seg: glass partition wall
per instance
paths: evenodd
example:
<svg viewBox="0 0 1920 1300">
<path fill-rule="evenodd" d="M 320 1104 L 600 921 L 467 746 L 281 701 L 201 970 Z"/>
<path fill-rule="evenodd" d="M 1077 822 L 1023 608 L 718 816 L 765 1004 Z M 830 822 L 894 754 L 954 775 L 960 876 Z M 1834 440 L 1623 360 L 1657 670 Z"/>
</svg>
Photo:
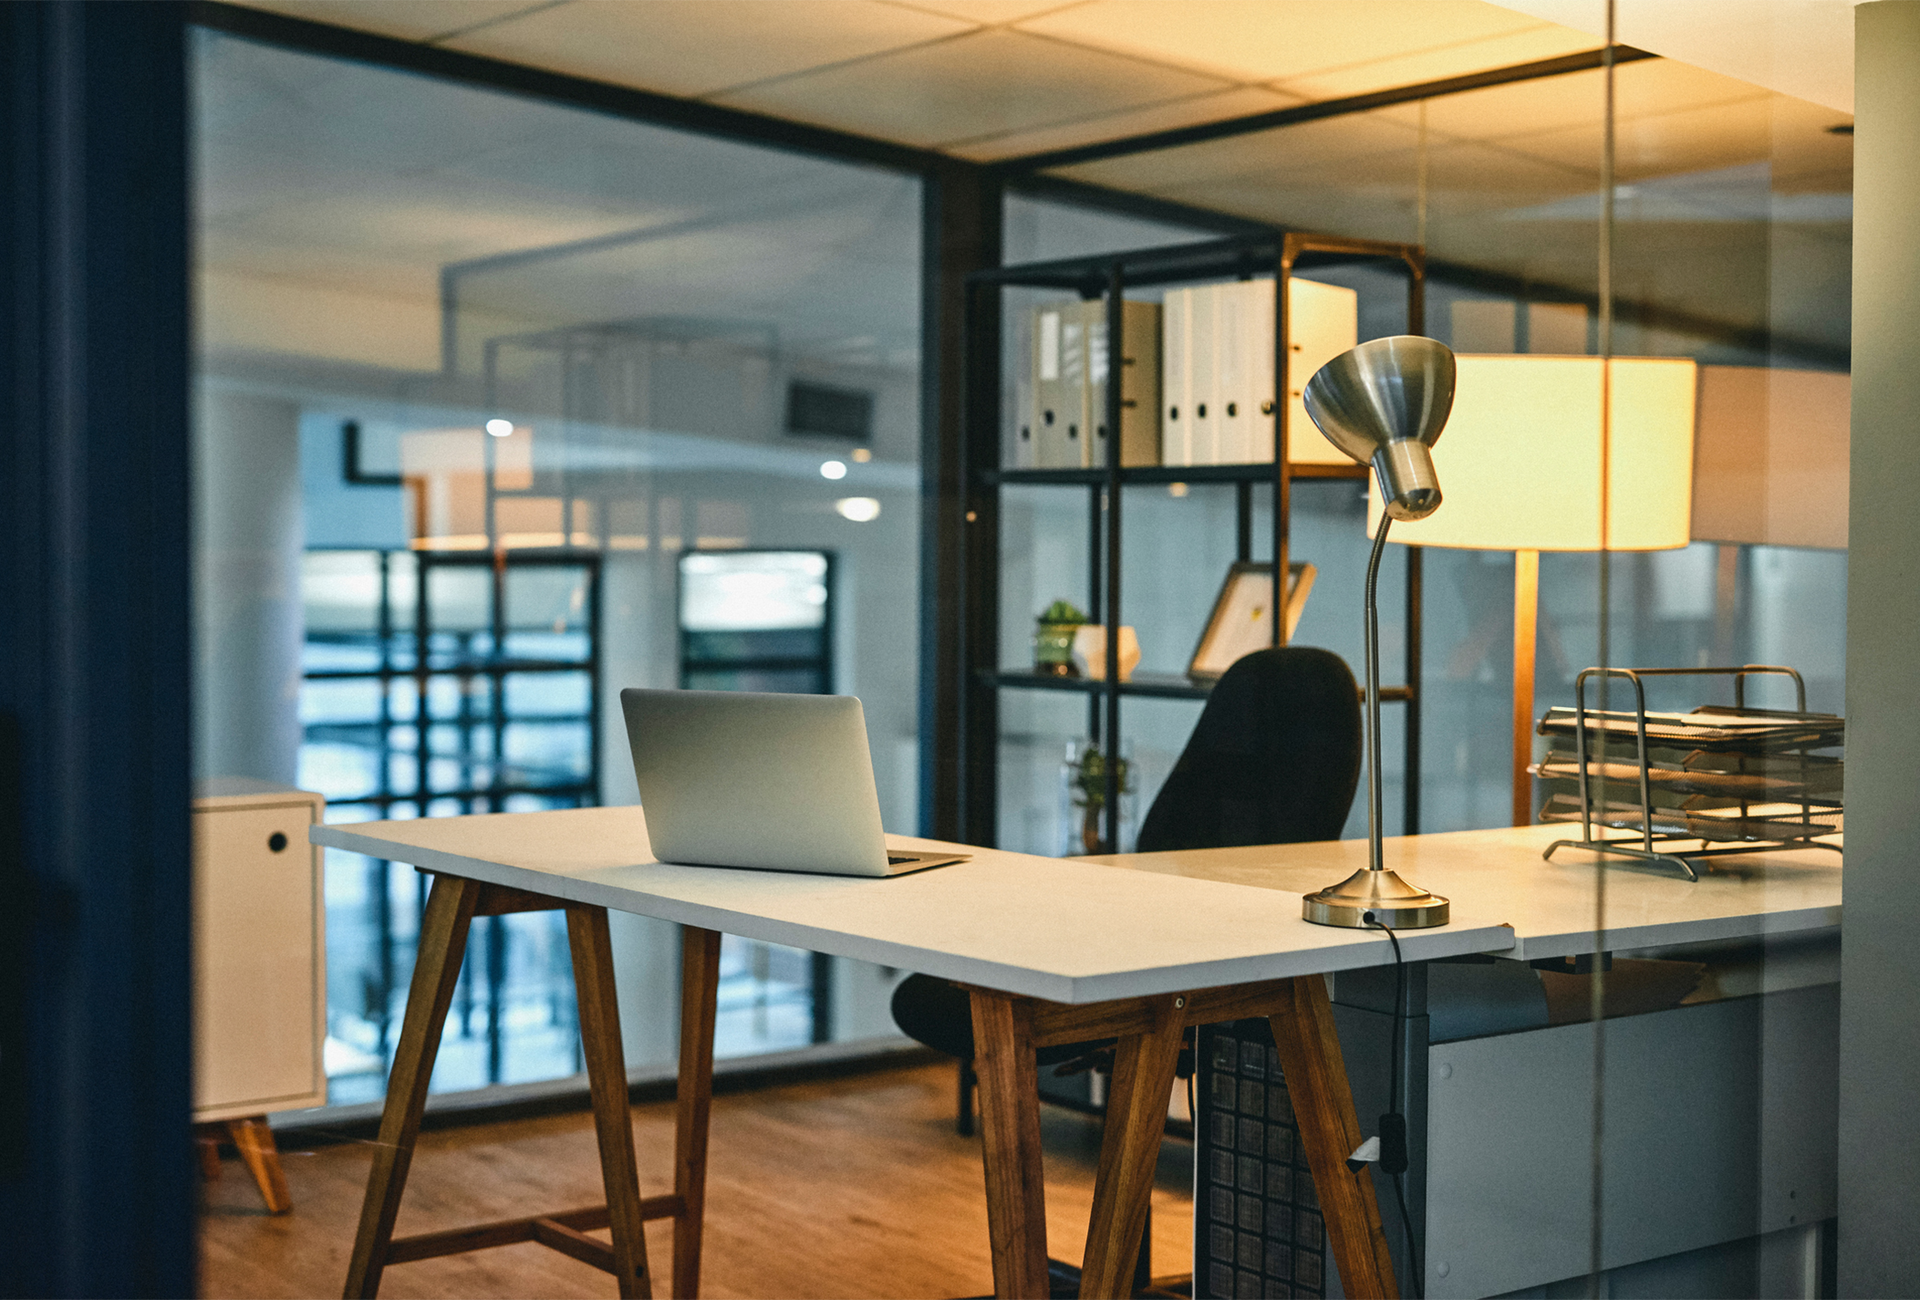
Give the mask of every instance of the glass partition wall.
<svg viewBox="0 0 1920 1300">
<path fill-rule="evenodd" d="M 865 703 L 886 827 L 917 831 L 914 622 L 918 605 L 919 179 L 788 154 L 202 31 L 193 44 L 198 195 L 199 777 L 248 776 L 322 792 L 332 821 L 559 808 L 636 801 L 617 692 L 627 686 L 857 692 Z M 565 935 L 556 914 L 479 921 L 434 1081 L 440 1091 L 557 1078 L 579 1070 Z M 425 885 L 409 867 L 328 853 L 329 1073 L 334 1104 L 376 1099 L 398 1030 Z M 716 1048 L 725 1057 L 891 1033 L 891 971 L 728 940 Z M 637 990 L 678 978 L 674 927 L 615 916 L 629 1066 L 665 1067 L 675 1056 L 671 1002 Z M 724 601 L 695 588 L 734 573 Z"/>
<path fill-rule="evenodd" d="M 1428 259 L 1426 329 L 1462 356 L 1456 426 L 1435 452 L 1457 532 L 1422 546 L 1420 831 L 1426 834 L 1573 819 L 1529 834 L 1581 839 L 1572 739 L 1541 734 L 1545 715 L 1576 706 L 1582 670 L 1783 665 L 1800 676 L 1671 675 L 1647 678 L 1646 708 L 1844 711 L 1851 156 L 1850 115 L 1688 65 L 1623 48 L 1614 63 L 1207 141 L 1069 164 L 1053 174 L 1294 229 L 1424 245 Z M 1409 968 L 1406 991 L 1346 974 L 1333 981 L 1363 1129 L 1391 1104 L 1409 1114 L 1415 1161 L 1401 1187 L 1375 1180 L 1406 1295 L 1832 1295 L 1838 938 L 1833 931 L 1648 947 L 1628 934 L 1647 903 L 1703 902 L 1736 885 L 1774 901 L 1838 885 L 1839 853 L 1766 838 L 1764 825 L 1747 841 L 1788 847 L 1691 861 L 1691 867 L 1563 849 L 1539 865 L 1538 887 L 1577 901 L 1595 935 L 1563 958 Z M 1182 674 L 1234 555 L 1234 487 L 1197 481 L 1128 486 L 1121 622 L 1137 627 L 1141 673 Z M 1623 839 L 1646 819 L 1673 835 L 1737 815 L 1839 826 L 1838 748 L 1799 749 L 1786 757 L 1655 746 L 1649 765 L 1665 786 L 1642 808 L 1632 744 L 1589 752 L 1598 808 Z M 1247 1191 L 1243 1159 L 1210 1166 L 1198 1173 L 1194 1295 L 1329 1294 L 1303 1203 Z M 1012 483 L 1002 488 L 1001 663 L 1024 664 L 1046 606 L 1087 590 L 1090 520 L 1083 492 Z M 1067 757 L 1089 727 L 1083 698 L 1018 690 L 1001 695 L 1001 842 L 1046 853 L 1073 849 L 1077 814 Z M 1358 482 L 1305 479 L 1292 489 L 1289 556 L 1319 570 L 1293 639 L 1358 661 L 1368 493 Z M 1131 794 L 1122 837 L 1150 804 L 1200 711 L 1199 702 L 1126 696 L 1120 707 Z M 1167 229 L 1130 241 L 1084 216 L 1047 225 L 1043 205 L 1021 199 L 1008 205 L 1008 263 L 1204 239 L 1202 229 Z M 1301 273 L 1356 292 L 1358 341 L 1405 330 L 1397 277 L 1355 264 Z M 1406 648 L 1404 546 L 1382 568 L 1383 664 L 1390 685 Z M 1490 409 L 1508 429 L 1481 482 L 1449 477 L 1448 436 L 1465 448 Z M 1389 711 L 1384 764 L 1388 834 L 1399 833 L 1404 755 Z M 1599 675 L 1586 682 L 1589 708 L 1633 712 L 1631 682 Z M 1515 530 L 1540 515 L 1593 518 L 1585 543 Z M 1477 490 L 1503 504 L 1500 540 L 1460 522 Z M 1550 366 L 1584 378 L 1576 394 L 1508 382 Z M 1736 782 L 1785 776 L 1798 794 L 1763 805 Z M 1645 358 L 1671 381 L 1656 402 L 1635 388 Z M 1674 516 L 1658 534 L 1631 532 L 1657 496 Z M 1041 365 L 1024 336 L 1007 345 L 1008 375 Z M 1002 327 L 1016 334 L 1035 308 L 1009 290 Z M 1246 1045 L 1218 1039 L 1212 1068 L 1232 1074 Z M 1252 536 L 1267 537 L 1269 497 L 1255 486 Z M 1732 844 L 1695 838 L 1661 844 L 1673 853 Z M 1405 1091 L 1389 1100 L 1386 1063 L 1397 1056 Z M 1657 478 L 1635 468 L 1640 454 L 1664 459 Z M 1534 399 L 1487 397 L 1501 383 Z M 1358 806 L 1346 834 L 1366 833 Z"/>
</svg>

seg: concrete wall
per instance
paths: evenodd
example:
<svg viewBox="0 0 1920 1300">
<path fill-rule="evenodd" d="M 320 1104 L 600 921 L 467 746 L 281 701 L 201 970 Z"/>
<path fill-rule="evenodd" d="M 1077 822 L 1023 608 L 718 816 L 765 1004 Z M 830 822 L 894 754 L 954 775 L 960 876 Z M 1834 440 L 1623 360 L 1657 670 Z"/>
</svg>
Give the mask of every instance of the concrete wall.
<svg viewBox="0 0 1920 1300">
<path fill-rule="evenodd" d="M 1839 1291 L 1843 1296 L 1911 1295 L 1920 1272 L 1920 1236 L 1912 1228 L 1920 1195 L 1920 1116 L 1912 1102 L 1920 1065 L 1920 946 L 1914 942 L 1911 903 L 1920 852 L 1915 823 L 1920 746 L 1913 692 L 1920 672 L 1920 537 L 1913 523 L 1920 498 L 1920 368 L 1913 365 L 1913 340 L 1920 332 L 1920 50 L 1920 2 L 1885 0 L 1857 7 L 1852 436 L 1847 688 L 1848 746 L 1846 915 L 1841 1014 Z"/>
</svg>

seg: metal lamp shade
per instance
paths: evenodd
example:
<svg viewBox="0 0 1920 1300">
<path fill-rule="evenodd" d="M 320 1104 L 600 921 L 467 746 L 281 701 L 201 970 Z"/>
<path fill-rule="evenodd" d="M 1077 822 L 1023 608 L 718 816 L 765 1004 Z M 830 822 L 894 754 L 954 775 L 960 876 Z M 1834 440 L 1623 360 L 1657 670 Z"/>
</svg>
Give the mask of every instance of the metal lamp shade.
<svg viewBox="0 0 1920 1300">
<path fill-rule="evenodd" d="M 1310 417 L 1334 446 L 1359 463 L 1372 465 L 1380 482 L 1388 516 L 1397 520 L 1419 520 L 1439 507 L 1441 495 L 1429 450 L 1444 428 L 1453 403 L 1455 367 L 1452 351 L 1435 340 L 1418 336 L 1393 336 L 1370 341 L 1348 351 L 1321 368 L 1306 384 L 1302 400 Z"/>
</svg>

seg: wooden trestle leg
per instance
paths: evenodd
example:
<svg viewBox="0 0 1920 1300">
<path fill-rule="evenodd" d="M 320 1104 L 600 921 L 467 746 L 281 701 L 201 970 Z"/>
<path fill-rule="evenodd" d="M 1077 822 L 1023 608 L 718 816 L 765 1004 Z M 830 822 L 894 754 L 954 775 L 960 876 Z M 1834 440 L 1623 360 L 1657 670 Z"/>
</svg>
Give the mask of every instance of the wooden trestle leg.
<svg viewBox="0 0 1920 1300">
<path fill-rule="evenodd" d="M 685 926 L 682 931 L 682 962 L 680 1052 L 677 1083 L 676 1190 L 681 1208 L 674 1227 L 673 1295 L 681 1300 L 694 1300 L 699 1287 L 715 1026 L 721 933 Z"/>
<path fill-rule="evenodd" d="M 1323 977 L 1314 975 L 1247 985 L 1084 1005 L 1064 1005 L 976 988 L 971 993 L 995 1290 L 1005 1300 L 1046 1297 L 1048 1288 L 1035 1052 L 1037 1047 L 1115 1037 L 1115 1065 L 1081 1278 L 1082 1300 L 1113 1300 L 1131 1294 L 1173 1078 L 1186 1027 L 1260 1016 L 1269 1018 L 1346 1296 L 1398 1300 L 1397 1284 L 1368 1168 L 1354 1174 L 1344 1162 L 1362 1142 Z"/>
<path fill-rule="evenodd" d="M 1145 1033 L 1124 1035 L 1118 1040 L 1082 1271 L 1080 1295 L 1085 1300 L 1114 1300 L 1132 1295 L 1135 1268 L 1148 1218 L 1150 1195 L 1185 1026 L 1175 996 L 1146 999 L 1151 1022 Z"/>
<path fill-rule="evenodd" d="M 1344 1163 L 1364 1139 L 1355 1111 L 1324 979 L 1316 975 L 1292 979 L 1290 999 L 1269 1016 L 1272 1033 L 1345 1295 L 1398 1300 L 1397 1282 L 1376 1199 L 1370 1166 L 1352 1173 Z"/>
<path fill-rule="evenodd" d="M 621 1297 L 649 1297 L 652 1289 L 643 1223 L 668 1218 L 675 1220 L 674 1293 L 692 1298 L 698 1285 L 720 935 L 689 929 L 683 962 L 682 1041 L 674 1194 L 643 1199 L 640 1195 L 606 909 L 444 875 L 436 875 L 421 927 L 419 949 L 345 1291 L 347 1300 L 365 1300 L 377 1294 L 385 1266 L 532 1240 L 614 1275 Z M 424 1109 L 433 1064 L 474 916 L 565 909 L 582 1040 L 607 1204 L 395 1238 L 393 1231 Z M 598 1228 L 611 1229 L 611 1245 L 587 1234 Z"/>
<path fill-rule="evenodd" d="M 1047 1300 L 1049 1291 L 1035 1046 L 1032 1033 L 1033 1000 L 977 988 L 970 990 L 994 1288 L 1000 1300 Z"/>
<path fill-rule="evenodd" d="M 347 1300 L 369 1300 L 377 1294 L 419 1130 L 428 1087 L 447 1011 L 457 982 L 469 929 L 482 886 L 475 881 L 436 875 L 420 926 L 418 950 L 402 1029 L 387 1086 L 385 1106 L 344 1293 Z"/>
<path fill-rule="evenodd" d="M 588 1076 L 612 1238 L 614 1273 L 621 1298 L 652 1296 L 617 1003 L 608 922 L 604 907 L 568 906 L 566 912 L 585 1064 Z"/>
</svg>

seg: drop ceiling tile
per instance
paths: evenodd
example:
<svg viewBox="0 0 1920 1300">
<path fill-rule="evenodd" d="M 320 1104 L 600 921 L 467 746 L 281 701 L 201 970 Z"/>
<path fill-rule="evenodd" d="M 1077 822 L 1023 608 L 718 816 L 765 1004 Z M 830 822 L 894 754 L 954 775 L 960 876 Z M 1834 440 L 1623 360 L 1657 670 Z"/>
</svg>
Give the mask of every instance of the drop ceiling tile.
<svg viewBox="0 0 1920 1300">
<path fill-rule="evenodd" d="M 946 152 L 977 161 L 995 160 L 1267 112 L 1292 106 L 1300 101 L 1267 88 L 1246 87 L 1209 93 L 1170 103 L 1089 117 L 1080 121 L 946 145 Z"/>
<path fill-rule="evenodd" d="M 1283 77 L 1276 84 L 1282 88 L 1315 99 L 1334 99 L 1394 87 L 1421 83 L 1559 57 L 1597 48 L 1599 43 L 1584 34 L 1560 27 L 1541 26 L 1457 44 L 1439 46 Z"/>
<path fill-rule="evenodd" d="M 961 38 L 715 96 L 717 103 L 924 146 L 1030 129 L 1185 98 L 1227 88 L 1219 79 L 1002 29 L 990 29 Z"/>
<path fill-rule="evenodd" d="M 1151 191 L 1159 196 L 1207 206 L 1221 206 L 1242 215 L 1336 233 L 1403 240 L 1412 240 L 1416 228 L 1417 152 L 1408 150 L 1374 155 L 1340 168 L 1322 167 L 1310 172 L 1298 167 L 1279 166 L 1158 186 Z M 1428 155 L 1429 230 L 1448 220 L 1482 219 L 1487 215 L 1539 206 L 1592 191 L 1593 177 L 1486 146 L 1468 144 L 1437 150 Z"/>
<path fill-rule="evenodd" d="M 1772 133 L 1766 107 L 1742 103 L 1619 121 L 1616 130 L 1616 175 L 1624 182 L 1771 161 Z M 1598 167 L 1604 133 L 1599 122 L 1586 125 L 1502 139 L 1501 148 L 1566 165 Z"/>
<path fill-rule="evenodd" d="M 1557 201 L 1573 195 L 1592 192 L 1599 182 L 1599 154 L 1543 157 L 1514 150 L 1505 145 L 1465 142 L 1431 149 L 1429 156 L 1428 181 L 1436 206 L 1446 204 L 1457 210 L 1504 211 Z"/>
<path fill-rule="evenodd" d="M 1062 168 L 1058 174 L 1116 188 L 1159 193 L 1169 186 L 1201 185 L 1249 176 L 1283 177 L 1313 173 L 1317 183 L 1337 185 L 1370 166 L 1372 158 L 1411 151 L 1417 143 L 1417 133 L 1404 124 L 1375 112 L 1325 119 L 1253 134 Z"/>
<path fill-rule="evenodd" d="M 453 48 L 529 64 L 569 74 L 683 96 L 699 96 L 953 36 L 976 28 L 974 23 L 869 0 L 643 0 L 574 0 L 480 29 L 446 43 Z"/>
<path fill-rule="evenodd" d="M 1429 131 L 1460 139 L 1492 140 L 1551 130 L 1600 125 L 1604 112 L 1604 73 L 1594 70 L 1438 97 L 1426 102 Z M 1617 116 L 1621 123 L 1719 104 L 1737 104 L 1764 120 L 1767 91 L 1683 64 L 1657 59 L 1621 65 L 1615 72 Z"/>
<path fill-rule="evenodd" d="M 1253 220 L 1283 225 L 1292 229 L 1353 237 L 1409 242 L 1415 238 L 1416 224 L 1410 203 L 1402 202 L 1394 187 L 1341 189 L 1306 186 L 1278 186 L 1263 178 L 1250 177 L 1198 186 L 1174 188 L 1159 197 L 1197 204 Z"/>
<path fill-rule="evenodd" d="M 239 0 L 247 7 L 413 41 L 427 41 L 542 6 L 546 0 Z"/>
<path fill-rule="evenodd" d="M 1094 0 L 1090 3 L 1020 23 L 1021 29 L 1205 70 L 1240 80 L 1266 81 L 1399 57 L 1422 50 L 1454 47 L 1548 26 L 1536 19 L 1475 0 L 1326 0 Z M 1399 84 L 1390 80 L 1369 87 Z"/>
<path fill-rule="evenodd" d="M 1087 0 L 882 0 L 983 25 L 1004 25 L 1081 4 Z"/>
</svg>

